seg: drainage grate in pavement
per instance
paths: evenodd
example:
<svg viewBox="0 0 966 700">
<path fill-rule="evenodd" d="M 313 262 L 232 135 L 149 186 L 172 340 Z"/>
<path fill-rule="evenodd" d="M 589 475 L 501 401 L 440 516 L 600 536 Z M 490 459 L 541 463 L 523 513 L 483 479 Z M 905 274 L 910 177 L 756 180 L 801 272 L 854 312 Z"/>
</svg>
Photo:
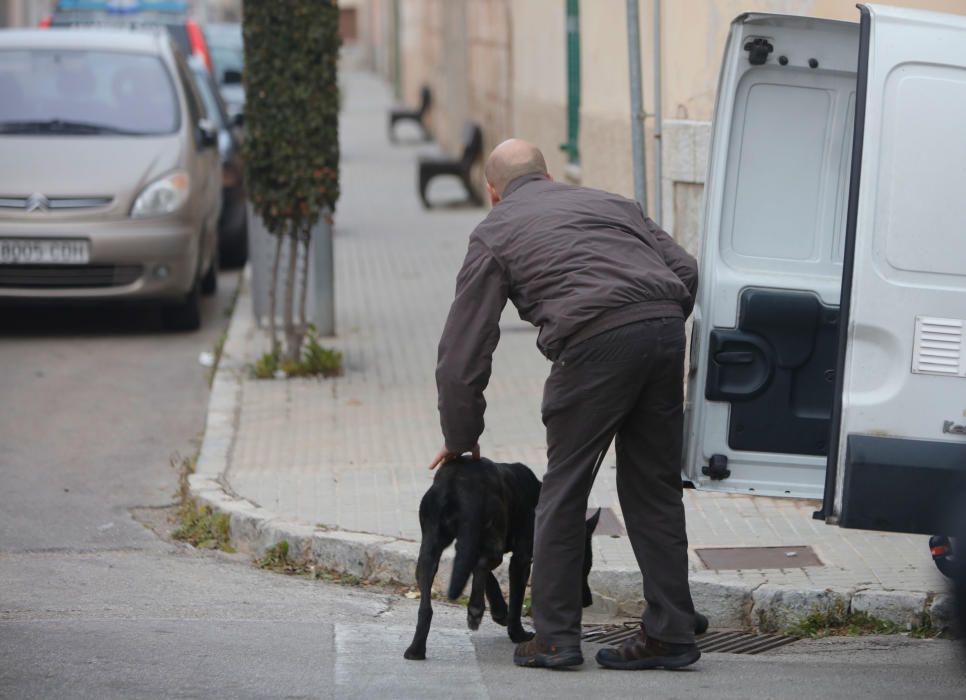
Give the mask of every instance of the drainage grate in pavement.
<svg viewBox="0 0 966 700">
<path fill-rule="evenodd" d="M 784 546 L 780 547 L 743 547 L 721 548 L 695 548 L 694 550 L 706 568 L 716 570 L 769 569 L 783 569 L 816 566 L 824 566 L 810 546 Z"/>
<path fill-rule="evenodd" d="M 730 630 L 710 631 L 695 638 L 699 648 L 704 652 L 710 652 L 754 655 L 769 651 L 798 641 L 798 637 L 778 635 L 759 634 Z M 640 624 L 637 620 L 615 625 L 611 624 L 584 625 L 583 641 L 600 644 L 615 645 L 633 636 L 638 630 Z"/>
</svg>

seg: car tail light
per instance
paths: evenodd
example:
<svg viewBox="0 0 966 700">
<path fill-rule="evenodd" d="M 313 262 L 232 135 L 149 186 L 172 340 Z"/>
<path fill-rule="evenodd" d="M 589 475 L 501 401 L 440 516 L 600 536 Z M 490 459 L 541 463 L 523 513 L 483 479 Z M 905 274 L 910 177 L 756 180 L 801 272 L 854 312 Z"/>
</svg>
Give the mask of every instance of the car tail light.
<svg viewBox="0 0 966 700">
<path fill-rule="evenodd" d="M 39 21 L 38 27 L 43 29 L 47 29 L 51 27 L 53 18 L 52 15 L 48 15 Z"/>
<path fill-rule="evenodd" d="M 192 52 L 194 54 L 201 56 L 210 74 L 213 70 L 211 58 L 203 32 L 199 24 L 193 20 L 188 20 L 185 24 Z"/>
</svg>

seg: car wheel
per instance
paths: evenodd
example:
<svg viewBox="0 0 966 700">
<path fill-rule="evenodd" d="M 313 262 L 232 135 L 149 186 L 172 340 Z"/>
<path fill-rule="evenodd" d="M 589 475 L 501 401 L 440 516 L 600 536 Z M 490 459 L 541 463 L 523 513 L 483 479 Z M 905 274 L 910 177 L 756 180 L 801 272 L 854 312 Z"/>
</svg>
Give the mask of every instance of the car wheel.
<svg viewBox="0 0 966 700">
<path fill-rule="evenodd" d="M 183 301 L 174 303 L 167 303 L 162 306 L 162 319 L 166 328 L 173 331 L 190 331 L 199 330 L 201 323 L 201 297 L 199 284 L 196 282 L 187 296 Z"/>
<path fill-rule="evenodd" d="M 227 268 L 240 268 L 246 264 L 248 256 L 248 249 L 247 226 L 243 226 L 222 244 L 220 259 Z"/>
<path fill-rule="evenodd" d="M 210 296 L 217 292 L 219 264 L 217 248 L 213 254 L 211 263 L 201 282 L 201 292 L 206 296 Z"/>
</svg>

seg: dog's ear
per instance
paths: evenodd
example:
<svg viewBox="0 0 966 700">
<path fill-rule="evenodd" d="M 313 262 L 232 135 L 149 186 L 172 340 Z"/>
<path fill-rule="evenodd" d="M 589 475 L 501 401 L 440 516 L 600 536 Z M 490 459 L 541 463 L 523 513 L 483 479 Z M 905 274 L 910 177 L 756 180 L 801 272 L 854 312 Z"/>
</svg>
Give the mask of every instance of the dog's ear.
<svg viewBox="0 0 966 700">
<path fill-rule="evenodd" d="M 586 533 L 588 537 L 593 534 L 597 526 L 602 512 L 602 508 L 598 508 L 595 514 L 586 520 Z"/>
</svg>

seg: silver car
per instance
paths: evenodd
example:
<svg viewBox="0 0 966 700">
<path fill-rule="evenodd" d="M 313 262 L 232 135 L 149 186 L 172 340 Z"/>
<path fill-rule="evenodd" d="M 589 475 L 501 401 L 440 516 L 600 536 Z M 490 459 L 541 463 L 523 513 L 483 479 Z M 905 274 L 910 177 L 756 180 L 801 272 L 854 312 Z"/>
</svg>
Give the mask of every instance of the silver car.
<svg viewBox="0 0 966 700">
<path fill-rule="evenodd" d="M 163 31 L 55 30 L 0 31 L 0 206 L 0 298 L 115 299 L 161 300 L 166 325 L 173 329 L 191 330 L 200 326 L 200 292 L 213 293 L 217 283 L 217 226 L 221 205 L 221 167 L 217 147 L 217 130 L 208 119 L 186 63 Z"/>
</svg>

